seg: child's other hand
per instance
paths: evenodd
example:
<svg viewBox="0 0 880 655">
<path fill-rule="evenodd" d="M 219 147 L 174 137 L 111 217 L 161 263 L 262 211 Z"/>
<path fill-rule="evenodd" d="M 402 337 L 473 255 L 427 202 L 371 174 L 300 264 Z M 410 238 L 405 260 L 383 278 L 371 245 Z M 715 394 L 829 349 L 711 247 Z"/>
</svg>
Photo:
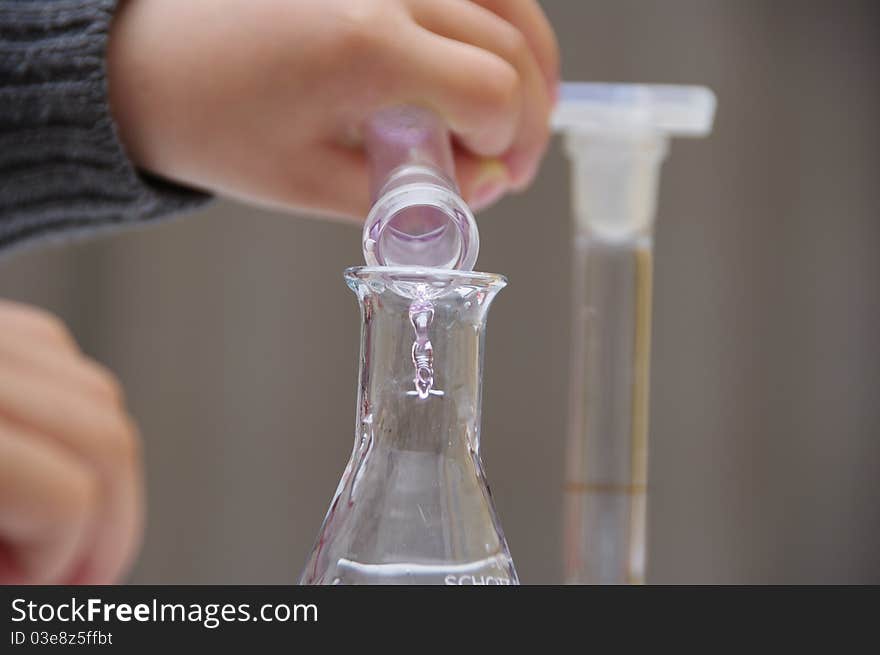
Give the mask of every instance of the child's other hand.
<svg viewBox="0 0 880 655">
<path fill-rule="evenodd" d="M 478 208 L 491 203 L 509 189 L 521 189 L 532 180 L 548 141 L 548 121 L 558 77 L 558 53 L 553 33 L 536 0 L 187 0 L 125 0 L 113 24 L 109 51 L 110 100 L 123 140 L 134 160 L 143 168 L 175 180 L 269 206 L 304 209 L 363 219 L 369 206 L 366 166 L 359 142 L 362 123 L 380 107 L 404 104 L 428 105 L 444 117 L 455 135 L 458 180 L 466 199 Z"/>
<path fill-rule="evenodd" d="M 125 409 L 119 385 L 111 374 L 81 354 L 67 330 L 56 318 L 37 309 L 0 300 L 0 584 L 35 583 L 69 583 L 102 584 L 115 582 L 130 563 L 139 542 L 142 516 L 142 496 L 138 434 Z"/>
</svg>

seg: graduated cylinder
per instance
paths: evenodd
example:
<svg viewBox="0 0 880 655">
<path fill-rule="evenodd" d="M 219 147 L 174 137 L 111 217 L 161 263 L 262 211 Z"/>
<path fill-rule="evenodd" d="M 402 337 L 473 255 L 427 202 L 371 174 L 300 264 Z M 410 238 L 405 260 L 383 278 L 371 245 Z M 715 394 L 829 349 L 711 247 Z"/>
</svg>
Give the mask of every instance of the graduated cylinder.
<svg viewBox="0 0 880 655">
<path fill-rule="evenodd" d="M 653 132 L 603 135 L 569 135 L 567 146 L 573 161 L 574 225 L 571 371 L 568 448 L 564 486 L 565 538 L 565 576 L 568 583 L 597 584 L 630 584 L 643 582 L 645 567 L 648 411 L 651 308 L 652 234 L 658 173 L 666 148 L 666 138 Z"/>
<path fill-rule="evenodd" d="M 716 102 L 710 89 L 688 86 L 591 83 L 562 83 L 559 102 L 553 125 L 563 132 L 572 170 L 572 199 L 574 208 L 571 389 L 564 495 L 564 568 L 567 583 L 641 583 L 645 574 L 646 544 L 648 404 L 651 309 L 652 236 L 660 171 L 670 136 L 704 137 L 711 131 Z"/>
</svg>

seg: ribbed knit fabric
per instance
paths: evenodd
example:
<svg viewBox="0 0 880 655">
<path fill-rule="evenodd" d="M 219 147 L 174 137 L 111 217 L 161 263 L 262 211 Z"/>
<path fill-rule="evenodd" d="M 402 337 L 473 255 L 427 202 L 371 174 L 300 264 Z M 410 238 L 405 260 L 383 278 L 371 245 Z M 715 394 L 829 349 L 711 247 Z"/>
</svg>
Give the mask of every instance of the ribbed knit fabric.
<svg viewBox="0 0 880 655">
<path fill-rule="evenodd" d="M 208 196 L 139 173 L 126 155 L 118 138 L 108 105 L 105 57 L 109 26 L 117 0 L 0 0 L 0 249 L 43 237 L 145 220 L 193 208 L 204 202 Z"/>
</svg>

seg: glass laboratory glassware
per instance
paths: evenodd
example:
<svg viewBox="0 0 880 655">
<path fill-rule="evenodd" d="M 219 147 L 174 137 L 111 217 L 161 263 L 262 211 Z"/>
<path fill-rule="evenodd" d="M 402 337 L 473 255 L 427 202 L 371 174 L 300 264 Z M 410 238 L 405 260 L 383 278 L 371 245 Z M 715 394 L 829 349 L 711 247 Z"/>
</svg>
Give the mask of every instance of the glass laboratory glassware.
<svg viewBox="0 0 880 655">
<path fill-rule="evenodd" d="M 373 266 L 423 266 L 472 271 L 479 248 L 478 232 L 472 212 L 460 197 L 455 181 L 453 155 L 448 130 L 439 117 L 430 110 L 412 106 L 386 108 L 377 112 L 365 126 L 365 143 L 370 167 L 371 191 L 374 204 L 365 222 L 363 234 L 363 250 L 367 264 Z"/>
<path fill-rule="evenodd" d="M 480 413 L 483 347 L 487 311 L 495 295 L 507 283 L 502 276 L 443 269 L 408 267 L 365 267 L 346 270 L 345 279 L 358 298 L 362 318 L 359 382 L 354 447 L 300 582 L 306 584 L 399 584 L 502 585 L 519 583 L 495 510 L 480 458 Z"/>
<path fill-rule="evenodd" d="M 554 124 L 565 136 L 566 149 L 572 164 L 572 201 L 574 213 L 571 373 L 568 440 L 564 488 L 564 572 L 566 582 L 584 584 L 633 584 L 644 580 L 646 552 L 647 458 L 653 232 L 659 174 L 670 136 L 704 136 L 711 131 L 716 99 L 710 90 L 700 87 L 657 85 L 563 83 Z"/>
</svg>

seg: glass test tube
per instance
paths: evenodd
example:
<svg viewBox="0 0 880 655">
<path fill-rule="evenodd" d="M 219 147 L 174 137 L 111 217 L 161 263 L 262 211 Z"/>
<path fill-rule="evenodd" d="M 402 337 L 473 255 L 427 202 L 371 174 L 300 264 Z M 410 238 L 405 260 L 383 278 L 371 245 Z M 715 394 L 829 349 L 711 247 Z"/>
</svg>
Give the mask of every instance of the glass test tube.
<svg viewBox="0 0 880 655">
<path fill-rule="evenodd" d="M 479 237 L 473 214 L 460 196 L 455 180 L 454 163 L 449 132 L 439 116 L 427 109 L 411 106 L 383 108 L 366 124 L 365 141 L 370 167 L 371 192 L 374 204 L 365 222 L 363 237 L 363 250 L 368 266 L 423 266 L 472 271 L 479 249 Z"/>
</svg>

